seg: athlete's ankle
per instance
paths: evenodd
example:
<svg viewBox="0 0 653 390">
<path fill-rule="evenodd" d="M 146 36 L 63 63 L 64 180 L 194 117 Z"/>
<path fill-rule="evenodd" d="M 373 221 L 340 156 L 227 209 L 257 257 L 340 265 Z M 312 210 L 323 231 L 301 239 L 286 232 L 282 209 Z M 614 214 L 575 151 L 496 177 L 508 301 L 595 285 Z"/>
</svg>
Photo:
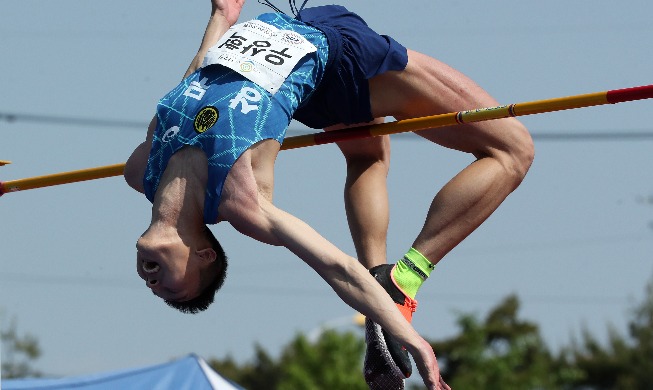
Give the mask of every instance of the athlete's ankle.
<svg viewBox="0 0 653 390">
<path fill-rule="evenodd" d="M 423 282 L 429 277 L 431 272 L 435 266 L 415 248 L 411 248 L 402 259 L 398 261 L 396 265 L 393 269 L 391 275 L 397 286 L 407 296 L 414 299 Z"/>
</svg>

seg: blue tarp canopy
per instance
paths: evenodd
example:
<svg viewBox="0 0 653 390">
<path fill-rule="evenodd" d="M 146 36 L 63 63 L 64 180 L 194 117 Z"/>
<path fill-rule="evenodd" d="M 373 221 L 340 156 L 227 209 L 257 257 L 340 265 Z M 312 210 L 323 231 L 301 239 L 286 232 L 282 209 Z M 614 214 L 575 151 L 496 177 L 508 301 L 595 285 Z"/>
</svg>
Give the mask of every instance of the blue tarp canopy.
<svg viewBox="0 0 653 390">
<path fill-rule="evenodd" d="M 58 390 L 69 389 L 92 390 L 225 390 L 244 390 L 243 388 L 228 381 L 211 369 L 203 359 L 195 355 L 189 356 L 163 364 L 140 368 L 132 369 L 74 377 L 51 379 L 40 378 L 8 380 L 2 380 L 1 389 L 6 390 Z"/>
</svg>

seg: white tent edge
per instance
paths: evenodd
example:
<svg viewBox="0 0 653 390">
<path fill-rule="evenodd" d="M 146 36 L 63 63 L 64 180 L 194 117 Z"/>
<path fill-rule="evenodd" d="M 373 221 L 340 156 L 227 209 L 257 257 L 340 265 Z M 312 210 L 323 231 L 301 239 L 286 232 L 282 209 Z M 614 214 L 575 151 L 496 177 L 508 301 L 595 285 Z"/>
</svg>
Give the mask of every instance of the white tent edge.
<svg viewBox="0 0 653 390">
<path fill-rule="evenodd" d="M 72 388 L 83 390 L 102 390 L 110 388 L 116 381 L 122 385 L 121 389 L 141 390 L 144 382 L 156 389 L 165 389 L 178 390 L 179 386 L 170 387 L 171 381 L 177 385 L 187 377 L 195 380 L 195 385 L 182 386 L 182 389 L 195 390 L 198 382 L 203 383 L 200 387 L 204 389 L 219 390 L 246 390 L 240 386 L 226 379 L 211 368 L 203 358 L 193 353 L 162 363 L 118 370 L 101 372 L 85 375 L 57 378 L 41 378 L 3 379 L 0 383 L 0 390 L 56 390 Z M 158 373 L 158 378 L 153 376 L 153 373 Z"/>
</svg>

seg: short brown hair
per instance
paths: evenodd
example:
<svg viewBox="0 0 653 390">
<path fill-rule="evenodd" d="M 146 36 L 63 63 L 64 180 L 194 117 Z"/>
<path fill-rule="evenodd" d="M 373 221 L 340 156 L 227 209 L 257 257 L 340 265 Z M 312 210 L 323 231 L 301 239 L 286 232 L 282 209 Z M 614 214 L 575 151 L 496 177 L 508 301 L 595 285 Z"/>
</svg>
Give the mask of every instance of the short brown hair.
<svg viewBox="0 0 653 390">
<path fill-rule="evenodd" d="M 206 238 L 210 241 L 212 249 L 216 252 L 216 258 L 213 265 L 218 268 L 218 272 L 213 281 L 196 297 L 187 301 L 178 301 L 164 300 L 166 304 L 178 310 L 183 313 L 194 314 L 204 311 L 213 303 L 216 292 L 222 287 L 226 278 L 228 264 L 227 257 L 222 247 L 208 226 L 205 226 L 205 232 Z"/>
</svg>

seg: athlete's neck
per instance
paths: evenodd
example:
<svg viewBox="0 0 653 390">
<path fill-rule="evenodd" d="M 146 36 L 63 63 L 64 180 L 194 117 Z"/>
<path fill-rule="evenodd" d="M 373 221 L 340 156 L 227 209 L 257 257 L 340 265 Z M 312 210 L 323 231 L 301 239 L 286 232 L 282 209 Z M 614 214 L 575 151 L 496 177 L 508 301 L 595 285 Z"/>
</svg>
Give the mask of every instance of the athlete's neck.
<svg viewBox="0 0 653 390">
<path fill-rule="evenodd" d="M 160 225 L 174 227 L 178 230 L 183 231 L 193 230 L 204 226 L 203 215 L 206 180 L 208 171 L 206 158 L 203 152 L 196 148 L 184 148 L 171 157 L 161 179 L 154 198 L 151 226 Z"/>
</svg>

